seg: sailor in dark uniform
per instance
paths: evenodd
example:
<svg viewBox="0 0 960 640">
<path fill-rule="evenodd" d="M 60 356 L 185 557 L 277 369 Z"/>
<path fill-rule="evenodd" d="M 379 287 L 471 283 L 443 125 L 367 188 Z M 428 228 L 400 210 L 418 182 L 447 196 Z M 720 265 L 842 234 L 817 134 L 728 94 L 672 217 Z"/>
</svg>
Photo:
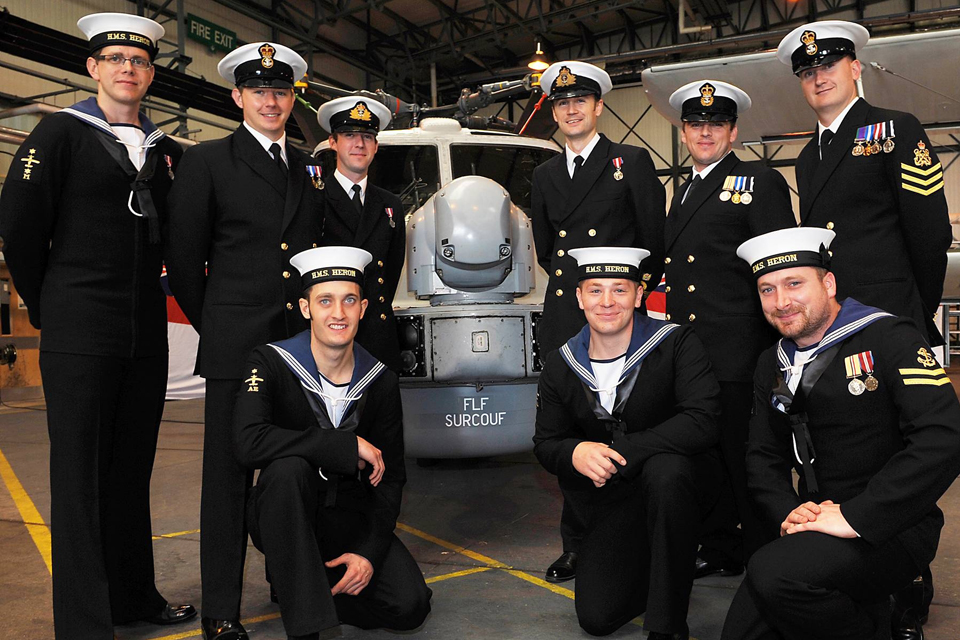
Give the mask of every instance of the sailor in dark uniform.
<svg viewBox="0 0 960 640">
<path fill-rule="evenodd" d="M 765 521 L 780 528 L 780 537 L 755 553 L 728 614 L 722 636 L 723 640 L 873 638 L 888 634 L 890 594 L 909 583 L 935 557 L 944 516 L 936 504 L 960 472 L 960 403 L 947 375 L 930 352 L 930 346 L 911 319 L 897 317 L 849 297 L 837 302 L 837 276 L 830 271 L 829 247 L 835 232 L 814 227 L 771 232 L 746 242 L 737 251 L 754 272 L 765 317 L 784 337 L 761 355 L 755 375 L 755 414 L 751 422 L 747 466 L 750 490 Z M 794 490 L 793 468 L 799 473 L 799 487 Z"/>
<path fill-rule="evenodd" d="M 537 340 L 541 361 L 581 330 L 586 323 L 573 295 L 577 285 L 575 261 L 565 253 L 571 248 L 593 246 L 643 246 L 651 252 L 641 267 L 641 279 L 645 291 L 650 283 L 659 284 L 663 266 L 663 227 L 665 215 L 665 194 L 648 151 L 638 147 L 614 143 L 597 132 L 597 121 L 603 110 L 602 96 L 612 88 L 609 74 L 594 65 L 575 61 L 554 63 L 541 75 L 541 87 L 550 100 L 553 117 L 565 139 L 565 151 L 536 168 L 533 176 L 531 217 L 538 261 L 549 277 L 542 318 L 537 326 Z M 577 515 L 565 506 L 561 521 L 563 553 L 546 571 L 546 580 L 560 583 L 575 576 L 576 555 L 584 526 Z"/>
<path fill-rule="evenodd" d="M 297 254 L 291 261 L 302 275 L 303 296 L 298 310 L 310 321 L 310 329 L 288 339 L 257 347 L 249 357 L 234 416 L 237 457 L 249 469 L 261 469 L 248 508 L 251 537 L 268 561 L 288 637 L 307 640 L 318 638 L 318 632 L 343 623 L 365 628 L 413 629 L 421 625 L 430 610 L 431 593 L 413 557 L 394 534 L 405 479 L 401 403 L 397 376 L 353 340 L 367 304 L 363 297 L 364 268 L 372 258 L 368 252 L 352 247 L 324 247 Z"/>
<path fill-rule="evenodd" d="M 889 312 L 914 319 L 932 346 L 943 344 L 942 337 L 932 320 L 940 303 L 951 236 L 942 167 L 920 122 L 911 114 L 873 107 L 857 94 L 856 80 L 861 77 L 861 65 L 855 54 L 870 38 L 865 27 L 845 21 L 823 21 L 796 28 L 779 43 L 778 58 L 798 75 L 803 93 L 818 118 L 816 134 L 797 158 L 796 171 L 800 202 L 800 224 L 827 228 L 837 232 L 832 270 L 838 275 L 840 300 L 848 295 Z"/>
<path fill-rule="evenodd" d="M 588 523 L 579 553 L 576 586 L 576 610 L 581 627 L 592 635 L 608 635 L 645 611 L 644 624 L 651 640 L 687 639 L 686 618 L 693 578 L 701 511 L 715 501 L 721 463 L 714 450 L 718 440 L 719 389 L 702 346 L 692 329 L 650 318 L 638 312 L 642 294 L 639 264 L 649 252 L 638 248 L 604 247 L 571 249 L 580 282 L 574 293 L 589 324 L 560 349 L 549 354 L 539 380 L 534 454 L 545 468 L 559 478 L 564 497 Z"/>
<path fill-rule="evenodd" d="M 405 258 L 405 233 L 404 212 L 398 196 L 369 183 L 368 171 L 378 149 L 377 134 L 389 125 L 392 115 L 384 105 L 368 98 L 342 97 L 330 101 L 319 107 L 318 118 L 320 125 L 331 133 L 329 143 L 337 158 L 337 168 L 326 184 L 326 211 L 322 245 L 359 246 L 374 255 L 365 277 L 364 290 L 369 306 L 360 325 L 357 341 L 375 357 L 397 373 L 401 369 L 400 353 L 393 303 Z"/>
<path fill-rule="evenodd" d="M 294 51 L 276 43 L 258 42 L 239 47 L 217 65 L 222 77 L 236 86 L 231 95 L 243 112 L 244 122 L 230 137 L 192 147 L 184 156 L 181 173 L 171 193 L 166 260 L 170 286 L 184 313 L 200 334 L 196 373 L 206 379 L 203 479 L 201 502 L 201 570 L 203 594 L 202 629 L 206 640 L 240 640 L 247 637 L 239 620 L 246 543 L 245 506 L 253 475 L 236 461 L 231 439 L 233 406 L 244 376 L 245 355 L 255 346 L 294 335 L 306 326 L 297 306 L 300 290 L 289 256 L 319 244 L 323 214 L 322 175 L 311 157 L 287 143 L 284 128 L 294 104 L 293 83 L 304 75 L 307 63 Z"/>
<path fill-rule="evenodd" d="M 697 578 L 711 574 L 738 575 L 750 554 L 770 539 L 762 534 L 748 499 L 744 464 L 748 425 L 753 398 L 752 377 L 760 353 L 775 341 L 776 335 L 763 318 L 752 277 L 735 254 L 736 247 L 749 238 L 771 230 L 796 226 L 787 184 L 780 173 L 757 162 L 742 162 L 731 149 L 738 135 L 737 118 L 751 107 L 750 97 L 738 87 L 717 80 L 697 80 L 673 92 L 669 103 L 682 119 L 681 135 L 694 164 L 692 178 L 675 192 L 665 227 L 666 320 L 692 326 L 705 346 L 721 389 L 720 441 L 726 476 L 720 501 L 705 520 L 697 562 Z"/>
<path fill-rule="evenodd" d="M 920 122 L 911 114 L 874 107 L 858 96 L 856 83 L 863 71 L 856 55 L 870 37 L 865 27 L 847 21 L 821 21 L 796 28 L 781 41 L 776 55 L 799 77 L 804 96 L 819 118 L 815 136 L 797 158 L 796 171 L 800 202 L 800 224 L 835 230 L 833 270 L 837 274 L 839 299 L 849 296 L 892 313 L 913 319 L 932 346 L 943 345 L 943 338 L 933 320 L 941 299 L 947 261 L 946 254 L 952 240 L 941 164 Z M 932 575 L 927 567 L 915 588 L 897 596 L 895 632 L 904 640 L 921 638 L 920 621 L 926 618 L 932 596 Z"/>
<path fill-rule="evenodd" d="M 43 119 L 16 153 L 0 197 L 0 231 L 5 259 L 33 326 L 42 330 L 40 358 L 50 440 L 51 530 L 54 626 L 57 638 L 112 639 L 114 625 L 144 619 L 160 624 L 184 621 L 197 615 L 191 605 L 168 605 L 155 586 L 150 509 L 150 483 L 167 381 L 167 337 L 165 299 L 161 286 L 161 216 L 182 150 L 138 110 L 155 74 L 152 64 L 164 27 L 144 17 L 110 13 L 84 16 L 77 24 L 90 40 L 86 69 L 98 85 L 97 95 Z"/>
</svg>

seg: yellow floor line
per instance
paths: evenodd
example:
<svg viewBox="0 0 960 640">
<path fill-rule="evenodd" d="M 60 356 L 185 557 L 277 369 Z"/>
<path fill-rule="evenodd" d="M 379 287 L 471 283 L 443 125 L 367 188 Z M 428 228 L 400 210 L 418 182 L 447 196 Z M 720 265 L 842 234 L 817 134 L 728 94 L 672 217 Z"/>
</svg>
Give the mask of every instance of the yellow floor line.
<svg viewBox="0 0 960 640">
<path fill-rule="evenodd" d="M 162 636 L 154 638 L 148 640 L 181 640 L 187 638 L 198 637 L 202 635 L 202 631 L 198 628 L 177 634 Z M 241 623 L 245 626 L 252 625 L 256 623 L 267 621 L 280 618 L 280 613 L 276 612 L 252 618 L 241 620 Z M 121 633 L 118 637 L 122 637 Z"/>
<path fill-rule="evenodd" d="M 494 568 L 507 569 L 511 567 L 494 559 L 469 550 L 463 547 L 444 540 L 405 524 L 397 522 L 396 527 L 411 534 L 438 545 L 453 551 Z"/>
<path fill-rule="evenodd" d="M 0 474 L 20 513 L 25 525 L 49 572 L 52 573 L 50 531 L 31 499 L 17 477 L 5 456 L 0 450 Z"/>
<path fill-rule="evenodd" d="M 201 531 L 198 529 L 190 530 L 171 533 L 155 535 L 153 537 L 154 540 L 174 538 L 180 536 L 193 534 L 197 534 Z"/>
<path fill-rule="evenodd" d="M 452 578 L 460 577 L 477 573 L 489 571 L 493 569 L 492 567 L 479 567 L 455 572 L 429 578 L 424 581 L 428 584 L 431 584 Z"/>
</svg>

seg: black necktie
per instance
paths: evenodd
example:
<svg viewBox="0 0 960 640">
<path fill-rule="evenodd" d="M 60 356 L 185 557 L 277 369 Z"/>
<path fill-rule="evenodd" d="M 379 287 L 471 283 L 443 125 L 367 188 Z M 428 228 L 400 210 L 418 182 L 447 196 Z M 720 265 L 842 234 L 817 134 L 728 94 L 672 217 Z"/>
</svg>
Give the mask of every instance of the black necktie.
<svg viewBox="0 0 960 640">
<path fill-rule="evenodd" d="M 829 145 L 834 135 L 833 131 L 829 129 L 824 129 L 821 134 L 820 139 L 820 158 L 823 158 L 824 151 L 824 147 Z"/>
<path fill-rule="evenodd" d="M 288 173 L 286 164 L 284 162 L 282 157 L 280 145 L 278 143 L 274 143 L 270 146 L 269 150 L 285 180 Z"/>
<path fill-rule="evenodd" d="M 696 175 L 693 180 L 689 181 L 686 191 L 681 201 L 681 205 L 683 205 L 687 199 L 691 196 L 702 181 L 701 175 Z"/>
<path fill-rule="evenodd" d="M 579 170 L 582 166 L 584 162 L 584 158 L 578 154 L 574 159 L 574 169 L 572 179 L 575 179 L 577 175 Z"/>
<path fill-rule="evenodd" d="M 363 205 L 361 201 L 361 188 L 359 184 L 354 184 L 352 188 L 353 194 L 354 194 L 352 200 L 358 214 L 362 214 L 363 209 Z"/>
</svg>

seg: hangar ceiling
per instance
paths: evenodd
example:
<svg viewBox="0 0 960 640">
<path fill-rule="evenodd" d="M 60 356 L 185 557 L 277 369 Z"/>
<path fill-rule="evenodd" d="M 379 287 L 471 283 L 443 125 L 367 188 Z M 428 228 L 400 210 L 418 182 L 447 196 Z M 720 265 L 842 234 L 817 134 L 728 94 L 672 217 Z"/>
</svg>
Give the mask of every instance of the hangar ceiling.
<svg viewBox="0 0 960 640">
<path fill-rule="evenodd" d="M 435 65 L 440 103 L 455 100 L 461 87 L 523 75 L 539 41 L 549 60 L 569 58 L 598 59 L 606 63 L 616 84 L 639 80 L 639 73 L 649 60 L 676 61 L 770 48 L 791 27 L 809 20 L 839 17 L 863 21 L 877 34 L 910 32 L 919 25 L 956 26 L 960 17 L 960 8 L 945 9 L 923 0 L 611 0 L 211 0 L 272 27 L 278 35 L 299 41 L 300 52 L 328 54 L 366 73 L 368 87 L 379 86 L 406 99 L 422 101 L 430 95 L 431 65 Z M 154 2 L 132 0 L 146 16 L 154 12 L 174 13 L 176 1 Z"/>
</svg>

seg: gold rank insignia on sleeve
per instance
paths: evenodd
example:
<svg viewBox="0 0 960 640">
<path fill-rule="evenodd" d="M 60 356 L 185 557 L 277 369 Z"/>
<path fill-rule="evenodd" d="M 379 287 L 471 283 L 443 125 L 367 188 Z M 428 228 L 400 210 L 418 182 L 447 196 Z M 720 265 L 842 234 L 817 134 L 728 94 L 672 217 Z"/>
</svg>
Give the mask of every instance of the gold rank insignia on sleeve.
<svg viewBox="0 0 960 640">
<path fill-rule="evenodd" d="M 903 378 L 903 382 L 905 386 L 914 386 L 918 385 L 933 386 L 940 386 L 950 384 L 949 378 L 930 351 L 924 347 L 920 347 L 917 352 L 917 356 L 916 361 L 925 368 L 900 368 L 899 372 Z"/>
<path fill-rule="evenodd" d="M 34 167 L 41 164 L 40 160 L 36 159 L 37 152 L 36 148 L 30 148 L 27 157 L 20 158 L 20 162 L 24 163 L 22 178 L 25 181 L 29 181 L 36 174 Z"/>
<path fill-rule="evenodd" d="M 944 187 L 942 166 L 939 162 L 927 169 L 923 169 L 901 162 L 901 185 L 904 190 L 913 192 L 923 196 L 928 196 L 938 191 Z M 923 149 L 927 154 L 926 164 L 930 165 L 929 150 Z M 917 146 L 924 147 L 924 143 L 920 141 Z"/>
<path fill-rule="evenodd" d="M 258 384 L 265 380 L 261 377 L 257 376 L 258 368 L 253 368 L 251 372 L 251 376 L 244 381 L 248 386 L 247 392 L 258 392 L 259 390 Z"/>
</svg>

